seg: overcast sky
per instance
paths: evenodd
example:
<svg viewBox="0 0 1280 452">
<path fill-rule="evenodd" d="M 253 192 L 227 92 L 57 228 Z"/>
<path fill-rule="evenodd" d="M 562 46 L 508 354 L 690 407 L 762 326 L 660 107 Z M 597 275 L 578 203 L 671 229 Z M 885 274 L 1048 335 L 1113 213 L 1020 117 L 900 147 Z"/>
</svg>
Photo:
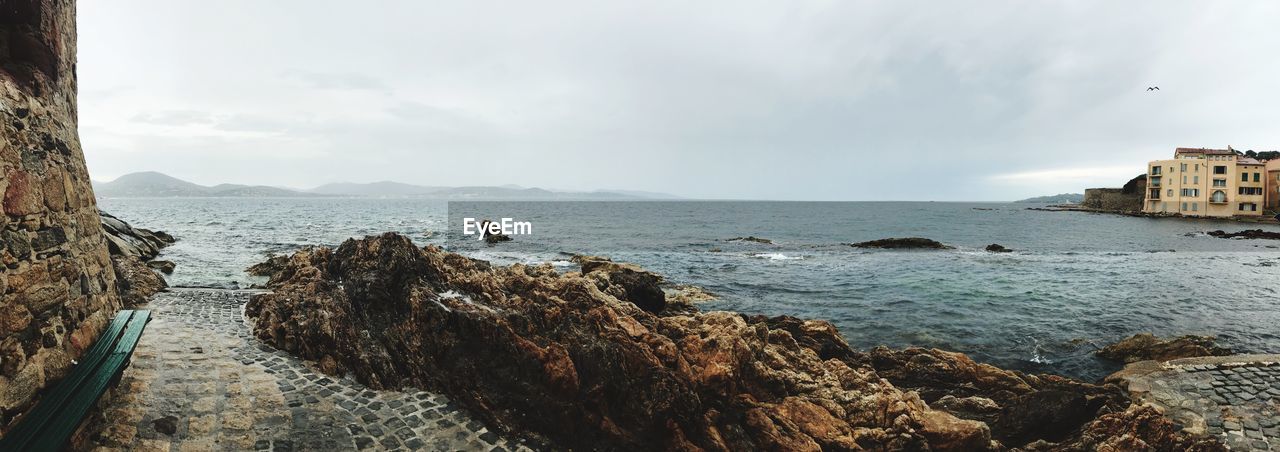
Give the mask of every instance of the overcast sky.
<svg viewBox="0 0 1280 452">
<path fill-rule="evenodd" d="M 133 171 L 154 170 L 203 184 L 224 182 L 309 187 L 328 182 L 393 180 L 428 185 L 525 185 L 567 190 L 622 189 L 658 191 L 699 198 L 843 200 L 1003 200 L 1118 185 L 1144 170 L 1144 161 L 1171 156 L 1176 146 L 1280 150 L 1280 25 L 1280 2 L 1148 2 L 674 1 L 614 2 L 117 0 L 78 2 L 80 131 L 92 177 L 105 181 Z"/>
</svg>

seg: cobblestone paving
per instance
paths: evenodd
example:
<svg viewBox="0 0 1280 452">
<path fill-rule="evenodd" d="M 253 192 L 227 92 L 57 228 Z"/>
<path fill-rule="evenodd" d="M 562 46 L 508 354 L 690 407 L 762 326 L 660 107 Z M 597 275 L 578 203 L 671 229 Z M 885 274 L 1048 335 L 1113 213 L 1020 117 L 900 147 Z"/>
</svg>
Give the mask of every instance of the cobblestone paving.
<svg viewBox="0 0 1280 452">
<path fill-rule="evenodd" d="M 373 391 L 350 379 L 325 376 L 298 359 L 254 339 L 241 314 L 250 292 L 210 290 L 175 290 L 157 295 L 146 308 L 154 314 L 116 391 L 88 429 L 89 441 L 101 448 L 164 451 L 233 450 L 530 450 L 524 444 L 498 436 L 442 395 L 428 392 Z"/>
<path fill-rule="evenodd" d="M 1230 358 L 1207 358 L 1198 360 L 1174 360 L 1165 369 L 1129 379 L 1129 388 L 1143 400 L 1163 408 L 1168 416 L 1181 424 L 1190 431 L 1207 433 L 1218 437 L 1233 450 L 1280 450 L 1280 362 L 1269 359 L 1231 362 Z"/>
</svg>

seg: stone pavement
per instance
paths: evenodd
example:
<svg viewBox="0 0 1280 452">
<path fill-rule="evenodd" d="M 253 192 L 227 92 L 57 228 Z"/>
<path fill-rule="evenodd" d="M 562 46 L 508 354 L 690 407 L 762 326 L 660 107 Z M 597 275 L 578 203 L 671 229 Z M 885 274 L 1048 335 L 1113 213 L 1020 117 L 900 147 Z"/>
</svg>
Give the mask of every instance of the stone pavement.
<svg viewBox="0 0 1280 452">
<path fill-rule="evenodd" d="M 1191 432 L 1211 434 L 1219 438 L 1233 450 L 1280 450 L 1280 355 L 1240 355 L 1236 356 L 1180 359 L 1162 363 L 1149 361 L 1133 364 L 1111 378 L 1124 379 L 1132 396 L 1141 403 L 1148 403 L 1164 410 L 1167 415 Z"/>
<path fill-rule="evenodd" d="M 152 309 L 153 316 L 119 384 L 81 435 L 91 446 L 106 450 L 118 449 L 164 451 L 238 450 L 530 450 L 525 445 L 492 432 L 443 395 L 429 392 L 373 391 L 350 379 L 326 376 L 300 360 L 254 339 L 241 313 L 251 291 L 183 290 L 160 293 L 143 309 Z"/>
</svg>

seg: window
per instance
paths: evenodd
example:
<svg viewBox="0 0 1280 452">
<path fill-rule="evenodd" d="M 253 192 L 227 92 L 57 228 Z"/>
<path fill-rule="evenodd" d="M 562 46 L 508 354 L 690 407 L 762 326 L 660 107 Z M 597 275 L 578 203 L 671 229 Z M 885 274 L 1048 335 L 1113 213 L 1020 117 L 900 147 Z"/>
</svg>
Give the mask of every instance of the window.
<svg viewBox="0 0 1280 452">
<path fill-rule="evenodd" d="M 1248 173 L 1242 173 L 1242 177 L 1241 181 L 1246 182 L 1249 180 Z"/>
<path fill-rule="evenodd" d="M 1214 166 L 1214 174 L 1227 174 L 1227 168 L 1228 167 L 1219 165 L 1220 166 Z"/>
<path fill-rule="evenodd" d="M 1193 177 L 1193 184 L 1198 184 L 1199 182 L 1199 177 L 1200 176 L 1196 175 L 1194 176 Z"/>
<path fill-rule="evenodd" d="M 1253 172 L 1253 182 L 1260 182 L 1261 180 L 1261 178 L 1260 173 L 1255 172 L 1254 174 Z"/>
<path fill-rule="evenodd" d="M 1198 203 L 1196 202 L 1192 202 L 1191 205 L 1191 211 L 1198 211 Z"/>
<path fill-rule="evenodd" d="M 1254 203 L 1243 203 L 1239 204 L 1239 210 L 1242 211 L 1256 211 L 1257 207 L 1258 206 Z"/>
<path fill-rule="evenodd" d="M 1186 202 L 1182 202 L 1181 205 L 1181 210 L 1185 211 L 1188 210 L 1188 203 Z"/>
<path fill-rule="evenodd" d="M 1181 171 L 1186 172 L 1187 170 L 1187 164 L 1185 163 L 1181 163 Z"/>
<path fill-rule="evenodd" d="M 1212 193 L 1210 201 L 1216 203 L 1226 203 L 1227 201 L 1225 192 L 1221 190 L 1216 190 Z"/>
<path fill-rule="evenodd" d="M 1187 189 L 1185 188 L 1181 190 L 1181 196 L 1188 197 L 1199 197 L 1199 189 Z"/>
<path fill-rule="evenodd" d="M 1226 187 L 1227 183 L 1225 179 L 1213 179 L 1212 183 L 1214 187 Z"/>
<path fill-rule="evenodd" d="M 1174 190 L 1172 189 L 1168 189 L 1167 192 L 1167 196 L 1169 197 L 1173 197 L 1174 195 Z"/>
<path fill-rule="evenodd" d="M 1198 172 L 1199 170 L 1199 166 L 1200 166 L 1197 162 L 1194 166 L 1194 171 Z"/>
<path fill-rule="evenodd" d="M 1151 174 L 1154 175 L 1160 175 L 1161 173 L 1161 167 L 1157 166 L 1151 168 Z"/>
</svg>

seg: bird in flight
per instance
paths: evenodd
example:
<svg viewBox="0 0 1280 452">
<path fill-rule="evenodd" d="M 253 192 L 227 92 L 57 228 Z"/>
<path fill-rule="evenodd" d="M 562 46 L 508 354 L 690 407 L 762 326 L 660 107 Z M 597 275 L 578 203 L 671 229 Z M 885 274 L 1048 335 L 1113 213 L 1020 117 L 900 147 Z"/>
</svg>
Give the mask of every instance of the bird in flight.
<svg viewBox="0 0 1280 452">
<path fill-rule="evenodd" d="M 1148 92 L 1149 91 L 1157 91 L 1161 89 L 1157 86 L 1147 87 Z"/>
</svg>

